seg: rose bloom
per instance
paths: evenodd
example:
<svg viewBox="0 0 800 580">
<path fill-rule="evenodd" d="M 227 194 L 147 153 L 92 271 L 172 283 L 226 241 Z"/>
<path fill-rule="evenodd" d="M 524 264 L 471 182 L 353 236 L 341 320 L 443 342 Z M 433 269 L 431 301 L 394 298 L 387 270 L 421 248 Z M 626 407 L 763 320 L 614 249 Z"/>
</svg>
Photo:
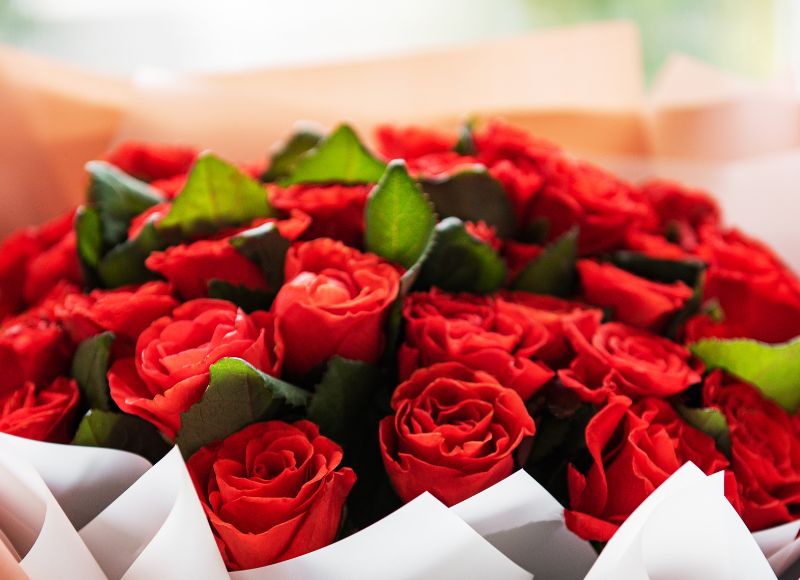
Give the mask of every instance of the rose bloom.
<svg viewBox="0 0 800 580">
<path fill-rule="evenodd" d="M 750 529 L 754 531 L 795 520 L 800 516 L 800 426 L 797 420 L 777 404 L 761 395 L 756 388 L 743 382 L 723 379 L 722 373 L 715 371 L 706 379 L 703 395 L 705 405 L 719 409 L 725 415 L 730 431 L 732 467 L 738 481 L 742 504 L 742 517 Z"/>
<path fill-rule="evenodd" d="M 310 218 L 300 212 L 294 212 L 288 219 L 259 218 L 247 226 L 224 232 L 213 239 L 196 241 L 192 243 L 173 246 L 162 251 L 152 252 L 145 262 L 148 269 L 165 277 L 184 299 L 202 298 L 208 296 L 208 285 L 211 280 L 218 280 L 253 290 L 268 290 L 268 286 L 260 267 L 237 250 L 230 242 L 231 237 L 244 231 L 273 222 L 279 234 L 290 241 L 297 239 L 309 226 Z"/>
<path fill-rule="evenodd" d="M 398 353 L 398 368 L 401 380 L 409 377 L 416 369 L 440 362 L 456 361 L 472 369 L 488 372 L 504 386 L 516 390 L 525 401 L 553 377 L 553 371 L 544 364 L 531 358 L 551 340 L 547 328 L 533 317 L 528 317 L 523 309 L 513 304 L 487 297 L 464 294 L 452 295 L 434 288 L 429 292 L 412 294 L 406 298 L 403 311 L 407 338 Z"/>
<path fill-rule="evenodd" d="M 258 311 L 248 315 L 231 303 L 223 300 L 199 299 L 184 303 L 167 316 L 157 319 L 144 330 L 137 340 L 134 355 L 116 360 L 109 369 L 108 376 L 111 396 L 122 410 L 151 422 L 170 438 L 174 438 L 180 426 L 180 414 L 199 401 L 208 385 L 210 366 L 222 358 L 229 357 L 241 358 L 263 372 L 276 376 L 280 375 L 283 347 L 274 330 L 273 320 L 270 314 Z"/>
<path fill-rule="evenodd" d="M 725 326 L 742 337 L 747 337 L 771 343 L 784 342 L 800 334 L 800 280 L 767 247 L 735 230 L 731 230 L 723 234 L 707 233 L 698 253 L 708 264 L 704 294 L 705 300 L 716 299 L 721 307 Z"/>
<path fill-rule="evenodd" d="M 294 185 L 284 188 L 277 185 L 268 186 L 270 203 L 276 208 L 285 211 L 299 210 L 311 217 L 312 221 L 304 239 L 329 238 L 339 240 L 350 246 L 361 246 L 364 232 L 364 210 L 367 197 L 373 185 L 335 185 Z"/>
<path fill-rule="evenodd" d="M 427 490 L 449 507 L 500 481 L 512 473 L 514 466 L 513 453 L 525 438 L 534 434 L 535 426 L 517 392 L 502 386 L 488 373 L 470 370 L 460 363 L 438 363 L 418 370 L 395 390 L 391 402 L 395 415 L 382 419 L 379 431 L 380 443 L 384 464 L 394 488 L 403 501 L 408 502 Z"/>
<path fill-rule="evenodd" d="M 569 369 L 559 371 L 559 378 L 566 387 L 572 390 L 585 402 L 600 403 L 613 393 L 623 394 L 633 398 L 654 397 L 668 397 L 681 392 L 702 379 L 698 371 L 690 362 L 690 352 L 682 346 L 657 335 L 619 323 L 607 323 L 600 326 L 594 334 L 588 335 L 574 324 L 565 325 L 565 329 L 576 355 Z"/>
<path fill-rule="evenodd" d="M 8 236 L 0 245 L 0 320 L 38 302 L 46 296 L 58 282 L 65 281 L 80 285 L 82 278 L 76 248 L 76 237 L 73 229 L 74 211 L 70 211 L 40 226 L 21 229 Z"/>
<path fill-rule="evenodd" d="M 226 564 L 230 570 L 250 569 L 290 559 L 323 547 L 333 542 L 339 529 L 345 500 L 356 480 L 354 472 L 349 468 L 340 468 L 343 455 L 340 446 L 318 433 L 320 428 L 308 421 L 302 420 L 292 424 L 276 421 L 253 424 L 219 442 L 201 449 L 188 460 L 187 466 Z"/>
<path fill-rule="evenodd" d="M 132 286 L 111 290 L 94 290 L 87 294 L 78 292 L 67 295 L 54 306 L 55 315 L 70 335 L 73 341 L 77 343 L 97 334 L 107 331 L 112 331 L 117 339 L 121 339 L 133 344 L 144 329 L 156 319 L 168 314 L 179 304 L 172 295 L 170 285 L 163 282 L 149 282 L 137 287 Z"/>
<path fill-rule="evenodd" d="M 692 296 L 693 292 L 684 282 L 678 281 L 670 284 L 655 282 L 632 274 L 611 264 L 603 264 L 589 260 L 578 260 L 577 267 L 581 282 L 583 298 L 589 303 L 598 306 L 612 308 L 614 319 L 629 325 L 658 332 L 670 321 Z"/>
<path fill-rule="evenodd" d="M 627 397 L 613 397 L 587 424 L 585 438 L 593 462 L 585 474 L 578 472 L 573 466 L 569 466 L 568 479 L 570 506 L 565 512 L 566 526 L 583 539 L 595 541 L 608 541 L 633 510 L 685 462 L 692 461 L 705 473 L 710 475 L 728 467 L 728 459 L 716 448 L 714 439 L 684 422 L 666 401 L 654 398 L 643 399 L 634 404 Z M 733 474 L 726 471 L 726 494 L 736 507 L 738 503 Z"/>
<path fill-rule="evenodd" d="M 294 376 L 302 376 L 336 355 L 355 360 L 374 362 L 382 353 L 385 339 L 383 329 L 388 310 L 398 295 L 400 274 L 395 267 L 372 254 L 363 253 L 331 239 L 322 238 L 313 241 L 300 243 L 290 248 L 286 256 L 284 284 L 275 299 L 272 307 L 278 329 L 284 341 L 286 357 L 284 363 L 284 371 Z"/>
<path fill-rule="evenodd" d="M 60 443 L 66 443 L 71 439 L 73 425 L 80 397 L 76 381 L 63 377 L 57 377 L 48 385 L 39 388 L 32 381 L 26 381 L 23 385 L 0 396 L 0 432 L 36 440 Z"/>
<path fill-rule="evenodd" d="M 191 147 L 165 144 L 153 144 L 131 141 L 127 141 L 118 145 L 104 156 L 104 160 L 114 165 L 126 173 L 138 179 L 149 182 L 164 180 L 169 180 L 178 176 L 184 176 L 190 169 L 198 155 L 197 150 Z"/>
</svg>

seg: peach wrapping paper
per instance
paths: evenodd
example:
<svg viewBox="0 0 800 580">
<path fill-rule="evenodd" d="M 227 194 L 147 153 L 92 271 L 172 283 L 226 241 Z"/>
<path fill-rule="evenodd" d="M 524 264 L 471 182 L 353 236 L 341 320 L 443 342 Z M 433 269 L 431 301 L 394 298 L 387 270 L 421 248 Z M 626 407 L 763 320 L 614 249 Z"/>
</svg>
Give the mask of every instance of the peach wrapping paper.
<svg viewBox="0 0 800 580">
<path fill-rule="evenodd" d="M 730 221 L 773 245 L 795 269 L 800 269 L 800 245 L 792 218 L 800 208 L 800 101 L 787 79 L 756 85 L 681 56 L 667 62 L 649 94 L 644 91 L 639 38 L 635 26 L 626 22 L 610 22 L 537 32 L 525 36 L 448 49 L 371 60 L 212 75 L 178 75 L 156 70 L 143 71 L 131 79 L 111 79 L 0 47 L 0 186 L 3 197 L 0 233 L 45 219 L 81 201 L 85 184 L 82 163 L 125 138 L 195 143 L 237 160 L 262 159 L 271 145 L 288 134 L 296 120 L 313 120 L 327 127 L 346 119 L 368 137 L 373 126 L 382 122 L 421 123 L 451 128 L 470 115 L 499 115 L 633 180 L 659 175 L 708 189 L 719 198 Z"/>
</svg>

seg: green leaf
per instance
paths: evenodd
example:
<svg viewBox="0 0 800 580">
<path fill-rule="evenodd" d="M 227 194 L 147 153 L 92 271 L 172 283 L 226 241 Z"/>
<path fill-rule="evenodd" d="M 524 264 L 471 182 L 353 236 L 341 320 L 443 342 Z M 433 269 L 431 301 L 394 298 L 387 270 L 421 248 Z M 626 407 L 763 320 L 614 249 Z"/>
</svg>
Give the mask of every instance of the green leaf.
<svg viewBox="0 0 800 580">
<path fill-rule="evenodd" d="M 385 169 L 385 164 L 373 156 L 360 141 L 352 128 L 343 123 L 316 147 L 300 159 L 289 177 L 282 181 L 282 185 L 288 185 L 304 183 L 337 183 L 348 184 L 373 183 L 379 180 Z"/>
<path fill-rule="evenodd" d="M 544 249 L 542 253 L 528 264 L 518 275 L 511 286 L 515 289 L 540 294 L 546 294 L 565 297 L 572 294 L 576 277 L 575 265 L 578 251 L 578 228 L 572 228 Z"/>
<path fill-rule="evenodd" d="M 672 283 L 676 281 L 681 281 L 691 287 L 695 286 L 705 269 L 705 265 L 701 261 L 689 259 L 685 260 L 671 260 L 654 258 L 637 252 L 629 251 L 617 251 L 611 257 L 613 264 L 636 275 L 662 283 Z"/>
<path fill-rule="evenodd" d="M 237 358 L 223 358 L 210 367 L 209 385 L 201 400 L 181 415 L 181 427 L 177 435 L 176 441 L 185 457 L 189 457 L 201 447 L 224 438 L 255 422 L 273 418 L 286 407 L 306 407 L 311 395 L 302 389 L 261 372 L 245 361 Z"/>
<path fill-rule="evenodd" d="M 190 172 L 184 187 L 174 200 L 169 213 L 160 220 L 157 226 L 157 230 L 173 232 L 185 239 L 213 233 L 226 227 L 241 225 L 260 217 L 273 217 L 277 215 L 267 200 L 267 193 L 261 184 L 242 172 L 235 166 L 208 152 L 198 158 Z"/>
<path fill-rule="evenodd" d="M 407 172 L 404 162 L 399 160 L 391 162 L 375 188 L 370 192 L 365 209 L 365 248 L 371 252 L 409 268 L 422 256 L 432 236 L 436 223 L 436 217 L 425 195 Z"/>
<path fill-rule="evenodd" d="M 501 183 L 491 176 L 483 166 L 475 166 L 452 175 L 435 179 L 427 179 L 422 181 L 423 190 L 427 193 L 440 217 L 456 217 L 464 221 L 478 222 L 482 220 L 488 225 L 494 227 L 498 236 L 504 238 L 513 234 L 515 227 L 515 218 L 513 206 Z"/>
<path fill-rule="evenodd" d="M 459 131 L 459 138 L 453 150 L 460 155 L 473 155 L 478 152 L 474 141 L 473 132 L 475 123 L 474 119 L 470 119 L 462 125 Z"/>
<path fill-rule="evenodd" d="M 84 280 L 87 286 L 92 287 L 96 285 L 96 269 L 103 253 L 102 225 L 98 211 L 90 206 L 80 206 L 77 211 L 74 224 L 77 242 L 77 251 Z"/>
<path fill-rule="evenodd" d="M 128 228 L 132 219 L 153 205 L 164 201 L 164 197 L 156 190 L 146 183 L 132 177 L 109 163 L 102 161 L 91 161 L 85 165 L 90 177 L 88 193 L 89 200 L 98 210 L 102 224 L 103 237 L 107 245 L 111 246 L 124 241 L 127 237 Z"/>
<path fill-rule="evenodd" d="M 718 447 L 729 455 L 731 448 L 731 443 L 728 423 L 724 414 L 717 409 L 711 408 L 694 408 L 683 405 L 676 405 L 676 409 L 679 414 L 688 424 L 710 436 L 714 439 Z"/>
<path fill-rule="evenodd" d="M 462 221 L 451 217 L 444 220 L 437 225 L 435 232 L 435 239 L 429 255 L 422 265 L 417 284 L 420 288 L 438 287 L 449 292 L 467 292 L 480 294 L 489 293 L 501 287 L 505 280 L 507 271 L 504 262 L 490 246 L 475 238 L 467 232 Z"/>
<path fill-rule="evenodd" d="M 302 130 L 297 132 L 279 149 L 272 155 L 268 170 L 261 177 L 262 182 L 274 182 L 288 177 L 295 168 L 300 159 L 310 150 L 317 146 L 322 139 L 322 135 L 310 130 Z"/>
<path fill-rule="evenodd" d="M 796 412 L 800 406 L 800 337 L 786 343 L 773 345 L 749 339 L 705 339 L 690 345 L 691 352 L 705 363 L 708 368 L 719 368 L 757 387 L 763 395 L 775 401 L 790 413 Z"/>
<path fill-rule="evenodd" d="M 73 445 L 112 448 L 132 452 L 140 455 L 155 463 L 165 455 L 170 447 L 153 425 L 137 417 L 121 413 L 103 410 L 93 409 L 88 411 L 81 421 L 72 442 Z"/>
<path fill-rule="evenodd" d="M 127 241 L 112 248 L 99 262 L 97 270 L 104 287 L 113 288 L 157 279 L 157 275 L 145 267 L 145 261 L 151 252 L 163 249 L 168 246 L 152 221 L 144 226 L 136 238 Z"/>
<path fill-rule="evenodd" d="M 84 400 L 90 408 L 108 411 L 115 408 L 110 395 L 107 376 L 110 354 L 110 349 L 114 339 L 114 334 L 110 332 L 105 332 L 82 341 L 79 345 L 73 359 L 71 373 L 77 383 Z"/>
<path fill-rule="evenodd" d="M 243 255 L 259 266 L 269 287 L 269 293 L 274 297 L 280 289 L 283 283 L 285 257 L 291 243 L 286 238 L 282 237 L 274 223 L 268 223 L 245 231 L 231 238 L 230 243 Z"/>
<path fill-rule="evenodd" d="M 211 279 L 208 283 L 208 296 L 211 298 L 222 299 L 233 303 L 248 313 L 260 310 L 269 310 L 271 304 L 275 296 L 262 290 L 248 288 L 240 285 L 235 285 L 219 279 Z"/>
<path fill-rule="evenodd" d="M 380 382 L 381 376 L 377 367 L 368 363 L 350 360 L 335 355 L 329 362 L 327 369 L 321 381 L 317 386 L 308 408 L 308 418 L 319 426 L 322 433 L 342 445 L 348 445 L 356 433 L 354 426 L 361 421 Z"/>
</svg>

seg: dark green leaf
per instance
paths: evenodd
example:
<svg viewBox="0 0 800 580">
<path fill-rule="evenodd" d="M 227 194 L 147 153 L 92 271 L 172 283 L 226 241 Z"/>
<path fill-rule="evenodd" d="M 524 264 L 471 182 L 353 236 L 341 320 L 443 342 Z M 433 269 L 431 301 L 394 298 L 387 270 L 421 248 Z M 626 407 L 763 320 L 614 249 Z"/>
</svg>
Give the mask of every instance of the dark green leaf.
<svg viewBox="0 0 800 580">
<path fill-rule="evenodd" d="M 269 292 L 274 298 L 283 283 L 285 257 L 290 245 L 289 241 L 281 236 L 274 223 L 268 223 L 238 234 L 230 239 L 230 243 L 243 255 L 259 266 L 269 287 Z"/>
<path fill-rule="evenodd" d="M 92 287 L 96 285 L 96 269 L 101 258 L 103 250 L 102 226 L 99 214 L 95 209 L 89 206 L 81 206 L 77 211 L 74 225 L 77 242 L 77 251 L 84 279 L 87 286 Z"/>
<path fill-rule="evenodd" d="M 208 297 L 213 298 L 226 300 L 235 304 L 246 312 L 250 313 L 259 310 L 269 310 L 274 295 L 262 290 L 251 289 L 244 286 L 236 285 L 217 279 L 213 279 L 208 282 Z"/>
<path fill-rule="evenodd" d="M 460 155 L 474 155 L 477 151 L 473 136 L 474 124 L 474 120 L 471 119 L 462 125 L 459 131 L 459 138 L 453 150 Z"/>
<path fill-rule="evenodd" d="M 691 298 L 685 302 L 683 306 L 672 318 L 667 325 L 664 331 L 665 336 L 673 340 L 677 340 L 681 334 L 681 330 L 689 319 L 700 311 L 702 304 L 705 279 L 705 271 L 701 269 L 696 280 Z"/>
<path fill-rule="evenodd" d="M 150 207 L 165 200 L 163 196 L 156 190 L 146 183 L 130 176 L 109 163 L 102 161 L 91 161 L 85 166 L 90 176 L 89 191 L 89 200 L 98 210 L 102 224 L 103 237 L 109 247 L 126 240 L 130 220 Z"/>
<path fill-rule="evenodd" d="M 492 292 L 502 286 L 506 277 L 506 268 L 504 262 L 491 247 L 471 235 L 465 230 L 463 222 L 456 218 L 447 218 L 437 225 L 432 249 L 422 266 L 417 283 L 421 288 L 438 287 L 449 292 L 467 292 L 481 294 Z"/>
<path fill-rule="evenodd" d="M 235 166 L 209 153 L 205 153 L 198 158 L 190 172 L 184 187 L 174 200 L 169 213 L 160 220 L 157 226 L 157 230 L 171 232 L 183 238 L 190 238 L 213 233 L 226 227 L 241 225 L 260 217 L 269 217 L 277 215 L 267 200 L 267 193 L 261 184 L 242 172 Z"/>
<path fill-rule="evenodd" d="M 526 266 L 519 274 L 512 285 L 514 289 L 540 294 L 546 294 L 565 297 L 573 293 L 576 276 L 575 264 L 577 259 L 578 237 L 578 229 L 574 227 L 545 248 L 543 252 Z"/>
<path fill-rule="evenodd" d="M 380 382 L 380 371 L 373 365 L 360 361 L 353 361 L 336 356 L 329 361 L 327 369 L 321 381 L 317 386 L 308 408 L 308 418 L 320 427 L 321 432 L 341 445 L 348 445 L 356 434 L 354 426 L 361 421 Z"/>
<path fill-rule="evenodd" d="M 690 425 L 712 437 L 716 442 L 718 447 L 727 454 L 730 454 L 731 445 L 729 427 L 726 418 L 719 410 L 712 408 L 694 408 L 683 405 L 677 405 L 676 409 L 683 419 Z"/>
<path fill-rule="evenodd" d="M 138 454 L 155 463 L 165 455 L 170 447 L 153 425 L 137 417 L 116 412 L 92 409 L 83 417 L 72 442 L 75 445 L 118 449 Z"/>
<path fill-rule="evenodd" d="M 691 287 L 695 286 L 706 266 L 700 261 L 691 259 L 683 260 L 672 260 L 653 258 L 644 254 L 630 251 L 617 251 L 612 256 L 612 261 L 616 266 L 639 276 L 659 282 L 666 283 L 681 281 Z"/>
<path fill-rule="evenodd" d="M 422 180 L 422 188 L 429 196 L 440 217 L 456 217 L 464 221 L 478 222 L 482 220 L 488 225 L 494 227 L 498 236 L 505 238 L 511 235 L 515 228 L 515 217 L 513 207 L 501 183 L 494 178 L 480 165 L 442 178 Z"/>
<path fill-rule="evenodd" d="M 800 405 L 800 336 L 789 342 L 780 344 L 769 344 L 749 339 L 704 339 L 689 346 L 692 353 L 704 362 L 708 368 L 719 368 L 755 386 L 767 397 L 775 401 L 790 413 L 795 413 Z"/>
<path fill-rule="evenodd" d="M 272 155 L 268 170 L 261 177 L 262 181 L 267 182 L 274 182 L 289 176 L 305 153 L 317 146 L 322 139 L 322 135 L 310 130 L 301 130 L 296 133 L 279 149 Z"/>
<path fill-rule="evenodd" d="M 302 389 L 261 372 L 245 361 L 237 358 L 224 358 L 211 366 L 209 385 L 201 400 L 181 415 L 181 427 L 177 435 L 176 441 L 185 457 L 189 457 L 201 447 L 224 438 L 255 422 L 273 418 L 286 407 L 306 407 L 311 395 Z"/>
<path fill-rule="evenodd" d="M 371 252 L 409 268 L 414 265 L 424 252 L 432 236 L 436 223 L 436 217 L 427 199 L 414 180 L 409 176 L 404 163 L 400 161 L 392 161 L 380 181 L 370 194 L 367 201 L 365 211 L 365 246 Z"/>
<path fill-rule="evenodd" d="M 113 333 L 105 332 L 82 341 L 76 351 L 73 359 L 71 373 L 77 383 L 85 401 L 90 408 L 108 411 L 114 408 L 110 395 L 107 377 L 111 345 L 114 339 Z"/>
<path fill-rule="evenodd" d="M 351 127 L 344 124 L 340 126 L 315 148 L 311 150 L 297 162 L 293 172 L 281 184 L 286 185 L 305 183 L 337 183 L 348 184 L 373 183 L 379 180 L 385 169 L 385 164 L 373 156 L 360 141 Z"/>
<path fill-rule="evenodd" d="M 131 284 L 140 283 L 158 278 L 153 272 L 146 268 L 145 261 L 151 252 L 164 249 L 167 245 L 152 221 L 143 227 L 137 237 L 116 246 L 105 255 L 99 263 L 97 268 L 99 276 L 104 286 L 108 288 L 114 288 Z"/>
</svg>

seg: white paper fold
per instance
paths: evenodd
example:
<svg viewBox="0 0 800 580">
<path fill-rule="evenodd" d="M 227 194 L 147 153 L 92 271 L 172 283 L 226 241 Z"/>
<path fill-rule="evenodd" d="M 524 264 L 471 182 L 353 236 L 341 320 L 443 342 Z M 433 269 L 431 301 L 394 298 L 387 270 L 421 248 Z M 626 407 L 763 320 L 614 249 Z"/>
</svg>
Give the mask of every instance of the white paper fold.
<svg viewBox="0 0 800 580">
<path fill-rule="evenodd" d="M 425 579 L 450 580 L 490 579 L 499 580 L 531 579 L 532 575 L 516 565 L 485 540 L 453 512 L 429 494 L 425 493 L 375 524 L 330 546 L 290 560 L 258 569 L 231 573 L 232 580 L 301 580 L 315 578 L 330 580 L 421 580 Z"/>
<path fill-rule="evenodd" d="M 216 580 L 229 578 L 179 449 L 174 448 L 123 494 L 80 531 L 80 535 L 110 580 L 142 580 L 155 578 L 167 580 L 171 579 Z"/>
<path fill-rule="evenodd" d="M 753 536 L 776 574 L 780 576 L 793 564 L 800 558 L 800 540 L 797 536 L 800 532 L 800 519 L 781 525 L 754 533 Z"/>
<path fill-rule="evenodd" d="M 587 576 L 587 580 L 624 579 L 629 580 L 749 580 L 774 579 L 775 575 L 749 531 L 724 496 L 723 474 L 707 476 L 691 463 L 687 463 L 651 494 L 628 518 L 608 543 Z"/>
<path fill-rule="evenodd" d="M 494 546 L 519 565 L 539 578 L 579 579 L 584 577 L 597 558 L 597 554 L 590 544 L 580 539 L 566 528 L 563 516 L 563 508 L 543 487 L 524 471 L 520 470 L 486 490 L 452 507 L 453 511 Z"/>
<path fill-rule="evenodd" d="M 47 485 L 31 463 L 21 454 L 9 437 L 1 437 L 0 442 L 0 528 L 14 550 L 21 558 L 20 567 L 33 580 L 55 578 L 66 580 L 104 580 L 105 576 L 54 497 Z"/>
</svg>

